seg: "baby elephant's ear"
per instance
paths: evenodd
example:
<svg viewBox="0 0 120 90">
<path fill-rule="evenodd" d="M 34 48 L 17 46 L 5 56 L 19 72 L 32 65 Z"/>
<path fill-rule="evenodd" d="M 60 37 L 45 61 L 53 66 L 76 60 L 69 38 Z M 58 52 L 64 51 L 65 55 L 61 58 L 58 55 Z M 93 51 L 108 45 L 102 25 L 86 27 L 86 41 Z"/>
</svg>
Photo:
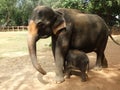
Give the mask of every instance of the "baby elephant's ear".
<svg viewBox="0 0 120 90">
<path fill-rule="evenodd" d="M 53 26 L 53 34 L 55 34 L 56 36 L 57 32 L 58 32 L 62 29 L 66 28 L 66 23 L 62 13 L 58 12 L 56 12 L 56 20 Z"/>
</svg>

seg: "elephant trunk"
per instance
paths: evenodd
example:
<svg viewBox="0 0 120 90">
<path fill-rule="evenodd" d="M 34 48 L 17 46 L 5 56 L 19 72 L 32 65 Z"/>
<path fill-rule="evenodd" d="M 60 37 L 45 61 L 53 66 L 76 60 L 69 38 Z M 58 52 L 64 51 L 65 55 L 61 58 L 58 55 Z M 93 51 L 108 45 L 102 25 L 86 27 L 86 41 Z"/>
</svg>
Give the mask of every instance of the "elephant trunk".
<svg viewBox="0 0 120 90">
<path fill-rule="evenodd" d="M 29 31 L 28 36 L 28 45 L 29 53 L 32 63 L 36 70 L 40 72 L 41 74 L 45 75 L 46 74 L 46 70 L 45 72 L 44 70 L 38 62 L 37 60 L 36 49 L 37 35 L 38 34 L 34 34 L 30 31 L 32 30 L 36 30 L 35 29 L 30 27 L 33 25 L 29 25 L 28 27 Z"/>
<path fill-rule="evenodd" d="M 38 62 L 37 60 L 36 49 L 36 42 L 35 38 L 29 37 L 28 38 L 28 45 L 29 53 L 32 63 L 36 70 L 40 72 L 41 74 L 45 75 L 46 73 Z"/>
</svg>

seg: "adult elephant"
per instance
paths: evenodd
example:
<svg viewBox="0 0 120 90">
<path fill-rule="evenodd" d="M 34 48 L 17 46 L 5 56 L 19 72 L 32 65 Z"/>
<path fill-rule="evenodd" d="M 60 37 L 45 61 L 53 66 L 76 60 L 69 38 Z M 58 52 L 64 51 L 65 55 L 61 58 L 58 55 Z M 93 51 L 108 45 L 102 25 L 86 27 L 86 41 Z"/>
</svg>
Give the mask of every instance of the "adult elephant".
<svg viewBox="0 0 120 90">
<path fill-rule="evenodd" d="M 109 30 L 105 23 L 103 19 L 96 15 L 90 14 L 84 14 L 77 10 L 73 9 L 62 9 L 54 10 L 48 7 L 44 6 L 37 6 L 33 11 L 32 16 L 29 22 L 28 29 L 28 46 L 31 59 L 33 65 L 36 69 L 38 71 L 44 75 L 46 74 L 46 73 L 42 67 L 38 64 L 36 52 L 36 42 L 41 38 L 46 38 L 50 36 L 52 37 L 52 49 L 55 60 L 56 66 L 56 76 L 54 81 L 57 83 L 60 83 L 64 81 L 63 68 L 64 70 L 64 60 L 66 56 L 69 49 L 76 49 L 81 50 L 87 53 L 93 51 L 97 53 L 96 67 L 100 68 L 103 67 L 105 68 L 108 67 L 107 61 L 105 56 L 104 53 L 109 34 Z"/>
</svg>

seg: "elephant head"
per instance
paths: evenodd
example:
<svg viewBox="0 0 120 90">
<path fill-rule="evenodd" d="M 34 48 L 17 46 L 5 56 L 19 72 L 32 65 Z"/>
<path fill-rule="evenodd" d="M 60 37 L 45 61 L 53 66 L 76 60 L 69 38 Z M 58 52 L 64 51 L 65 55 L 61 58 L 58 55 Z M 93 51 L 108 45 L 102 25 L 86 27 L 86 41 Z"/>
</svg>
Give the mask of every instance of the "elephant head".
<svg viewBox="0 0 120 90">
<path fill-rule="evenodd" d="M 64 19 L 62 13 L 58 12 L 56 12 L 50 8 L 49 7 L 41 6 L 37 6 L 33 11 L 32 16 L 29 22 L 28 29 L 28 45 L 30 57 L 33 65 L 36 69 L 38 71 L 42 74 L 45 75 L 46 73 L 39 63 L 38 63 L 37 59 L 36 50 L 36 42 L 41 38 L 46 38 L 53 35 L 56 35 L 58 31 L 59 32 L 62 29 L 66 27 L 66 24 Z"/>
</svg>

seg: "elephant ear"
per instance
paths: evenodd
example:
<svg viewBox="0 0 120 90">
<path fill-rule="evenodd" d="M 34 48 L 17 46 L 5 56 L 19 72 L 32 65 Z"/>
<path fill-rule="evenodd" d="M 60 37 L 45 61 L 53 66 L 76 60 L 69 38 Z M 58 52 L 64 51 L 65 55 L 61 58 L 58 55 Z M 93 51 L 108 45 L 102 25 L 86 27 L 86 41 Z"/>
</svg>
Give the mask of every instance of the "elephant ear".
<svg viewBox="0 0 120 90">
<path fill-rule="evenodd" d="M 62 13 L 58 12 L 56 12 L 56 20 L 53 26 L 53 34 L 55 34 L 55 35 L 61 30 L 65 28 L 66 28 L 66 23 Z"/>
</svg>

